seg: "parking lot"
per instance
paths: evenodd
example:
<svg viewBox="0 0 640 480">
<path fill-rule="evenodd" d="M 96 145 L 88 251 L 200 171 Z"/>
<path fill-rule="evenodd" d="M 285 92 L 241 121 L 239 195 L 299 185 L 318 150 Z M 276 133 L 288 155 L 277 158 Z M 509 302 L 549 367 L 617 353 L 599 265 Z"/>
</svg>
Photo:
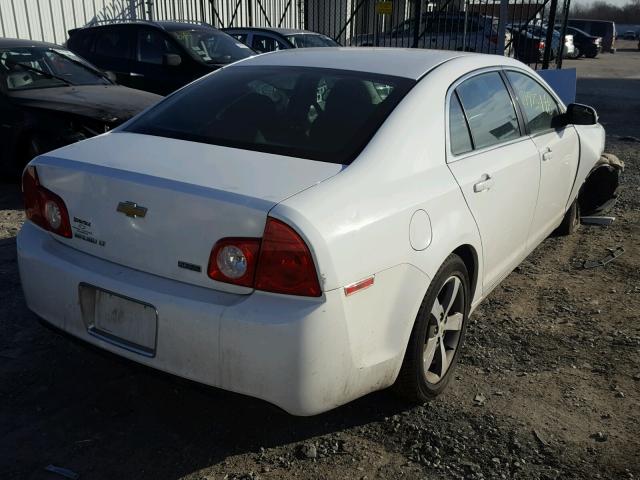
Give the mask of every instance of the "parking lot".
<svg viewBox="0 0 640 480">
<path fill-rule="evenodd" d="M 471 318 L 464 353 L 453 383 L 437 401 L 411 408 L 387 392 L 377 392 L 325 414 L 308 418 L 293 417 L 268 404 L 238 395 L 193 384 L 154 372 L 78 344 L 43 327 L 24 305 L 17 268 L 15 238 L 23 220 L 19 186 L 0 185 L 0 476 L 4 479 L 62 479 L 44 469 L 50 464 L 75 471 L 83 479 L 99 479 L 370 478 L 514 478 L 533 479 L 640 478 L 640 128 L 640 52 L 635 41 L 618 41 L 618 54 L 604 54 L 595 59 L 565 60 L 564 67 L 578 69 L 578 102 L 595 106 L 607 131 L 607 149 L 627 164 L 618 202 L 612 212 L 615 222 L 609 227 L 583 225 L 574 236 L 548 239 L 492 293 Z M 584 261 L 602 259 L 619 246 L 625 252 L 603 268 L 584 269 Z"/>
</svg>

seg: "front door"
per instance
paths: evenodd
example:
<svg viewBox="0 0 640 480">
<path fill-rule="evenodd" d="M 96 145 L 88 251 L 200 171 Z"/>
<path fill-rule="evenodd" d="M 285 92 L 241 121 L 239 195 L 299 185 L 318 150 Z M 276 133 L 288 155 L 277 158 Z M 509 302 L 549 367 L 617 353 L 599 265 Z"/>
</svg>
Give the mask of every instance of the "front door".
<svg viewBox="0 0 640 480">
<path fill-rule="evenodd" d="M 552 95 L 539 83 L 529 76 L 521 72 L 507 71 L 506 75 L 510 83 L 523 112 L 526 128 L 539 152 L 540 164 L 540 187 L 537 205 L 531 228 L 529 243 L 533 248 L 559 225 L 569 205 L 569 198 L 576 176 L 579 160 L 579 140 L 573 125 L 560 128 L 553 128 L 552 121 L 560 112 L 559 105 Z"/>
</svg>

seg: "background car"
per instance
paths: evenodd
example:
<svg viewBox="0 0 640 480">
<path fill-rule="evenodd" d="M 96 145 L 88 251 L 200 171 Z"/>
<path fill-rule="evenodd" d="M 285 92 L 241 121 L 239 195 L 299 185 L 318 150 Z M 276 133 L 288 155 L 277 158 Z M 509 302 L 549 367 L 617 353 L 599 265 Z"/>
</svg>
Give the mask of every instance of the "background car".
<svg viewBox="0 0 640 480">
<path fill-rule="evenodd" d="M 84 341 L 142 364 L 207 384 L 261 398 L 297 415 L 314 415 L 391 384 L 400 395 L 421 403 L 440 394 L 454 375 L 470 313 L 531 252 L 554 230 L 567 235 L 578 227 L 577 194 L 603 151 L 605 134 L 592 107 L 574 104 L 566 107 L 537 74 L 517 60 L 498 55 L 478 55 L 422 49 L 294 49 L 257 56 L 200 79 L 113 132 L 35 158 L 25 170 L 23 180 L 27 219 L 17 238 L 18 263 L 26 305 L 47 322 Z"/>
<path fill-rule="evenodd" d="M 69 31 L 68 48 L 93 63 L 100 68 L 114 73 L 119 84 L 164 95 L 168 94 L 199 77 L 230 63 L 250 56 L 255 53 L 241 42 L 214 28 L 207 25 L 177 22 L 129 22 L 79 28 Z"/>
<path fill-rule="evenodd" d="M 560 53 L 565 58 L 576 58 L 578 54 L 575 49 L 573 37 L 571 34 L 565 34 L 564 41 L 561 41 L 561 33 L 557 30 L 553 28 L 552 37 L 552 58 L 556 58 Z M 528 25 L 527 29 L 532 35 L 547 40 L 547 25 Z"/>
<path fill-rule="evenodd" d="M 525 63 L 537 63 L 542 62 L 545 49 L 546 39 L 538 35 L 535 35 L 526 29 L 518 26 L 511 25 L 506 28 L 510 33 L 511 42 L 505 52 L 506 55 L 517 59 Z"/>
<path fill-rule="evenodd" d="M 454 50 L 461 50 L 486 53 L 496 53 L 498 34 L 495 26 L 495 20 L 491 17 L 470 13 L 446 13 L 438 14 L 431 12 L 426 12 L 422 14 L 419 30 L 418 46 L 422 48 L 428 48 Z M 362 34 L 351 38 L 351 46 L 365 46 L 412 47 L 415 39 L 414 34 L 416 26 L 415 20 L 411 19 L 402 22 L 389 32 L 381 32 L 377 34 Z"/>
<path fill-rule="evenodd" d="M 162 97 L 149 93 L 115 85 L 98 69 L 61 46 L 27 40 L 0 39 L 0 115 L 3 127 L 0 131 L 0 168 L 5 177 L 16 178 L 28 161 L 36 155 L 70 143 L 103 133 L 119 125 L 147 107 L 157 102 Z"/>
<path fill-rule="evenodd" d="M 623 33 L 622 38 L 626 40 L 635 40 L 637 37 L 637 35 L 635 31 L 633 30 L 628 30 Z"/>
<path fill-rule="evenodd" d="M 223 31 L 240 41 L 248 45 L 257 52 L 262 53 L 293 48 L 328 47 L 336 47 L 340 46 L 336 41 L 325 35 L 318 33 L 305 30 L 274 28 L 236 27 L 223 29 Z"/>
<path fill-rule="evenodd" d="M 573 41 L 575 46 L 578 51 L 578 56 L 584 55 L 589 58 L 595 58 L 600 52 L 602 47 L 601 46 L 602 39 L 598 37 L 589 34 L 577 28 L 573 27 L 567 26 L 565 30 L 573 35 Z"/>
<path fill-rule="evenodd" d="M 577 28 L 591 35 L 599 37 L 602 39 L 602 51 L 605 52 L 615 53 L 616 49 L 615 45 L 616 35 L 616 27 L 614 21 L 577 19 L 568 19 L 568 26 Z"/>
</svg>

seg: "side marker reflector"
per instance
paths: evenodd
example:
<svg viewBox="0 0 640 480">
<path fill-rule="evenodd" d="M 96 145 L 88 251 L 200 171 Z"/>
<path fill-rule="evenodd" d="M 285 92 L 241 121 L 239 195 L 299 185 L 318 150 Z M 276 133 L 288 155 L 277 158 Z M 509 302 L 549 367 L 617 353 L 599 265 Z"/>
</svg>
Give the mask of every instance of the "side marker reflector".
<svg viewBox="0 0 640 480">
<path fill-rule="evenodd" d="M 347 286 L 344 289 L 345 296 L 349 296 L 361 290 L 368 288 L 374 284 L 374 276 L 365 279 L 357 282 Z"/>
</svg>

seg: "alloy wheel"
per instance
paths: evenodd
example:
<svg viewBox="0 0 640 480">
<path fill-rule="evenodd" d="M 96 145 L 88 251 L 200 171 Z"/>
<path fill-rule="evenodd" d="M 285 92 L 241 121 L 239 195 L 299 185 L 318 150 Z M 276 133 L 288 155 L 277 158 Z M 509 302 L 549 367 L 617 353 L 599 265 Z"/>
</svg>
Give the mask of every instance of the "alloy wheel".
<svg viewBox="0 0 640 480">
<path fill-rule="evenodd" d="M 431 309 L 429 319 L 423 352 L 423 369 L 427 383 L 436 384 L 443 379 L 450 367 L 458 348 L 464 320 L 465 302 L 465 289 L 459 276 L 453 275 L 444 282 Z"/>
</svg>

